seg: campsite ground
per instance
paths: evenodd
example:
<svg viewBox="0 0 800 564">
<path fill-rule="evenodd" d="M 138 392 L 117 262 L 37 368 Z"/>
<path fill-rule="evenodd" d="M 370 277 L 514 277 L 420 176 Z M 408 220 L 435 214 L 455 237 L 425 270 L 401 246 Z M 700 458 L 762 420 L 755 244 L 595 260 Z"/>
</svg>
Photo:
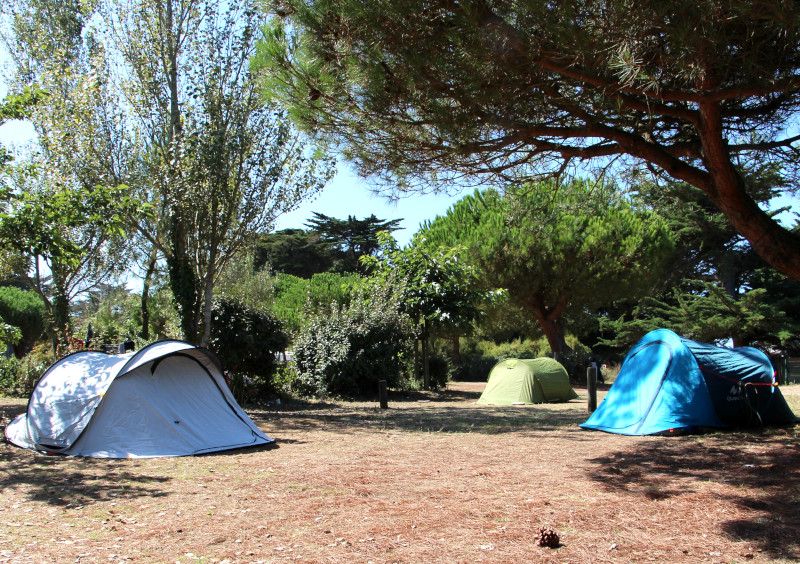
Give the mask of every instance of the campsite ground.
<svg viewBox="0 0 800 564">
<path fill-rule="evenodd" d="M 259 426 L 277 441 L 278 446 L 188 458 L 114 461 L 40 456 L 4 443 L 0 445 L 0 562 L 407 562 L 792 562 L 800 560 L 800 427 L 669 437 L 628 437 L 580 430 L 576 425 L 586 419 L 586 394 L 567 404 L 501 408 L 474 405 L 483 384 L 456 383 L 443 393 L 391 397 L 389 410 L 380 410 L 375 403 L 291 403 L 269 408 L 247 410 Z M 562 547 L 552 550 L 535 546 L 536 531 L 547 524 L 561 535 Z M 0 398 L 0 425 L 24 409 L 24 401 Z M 782 388 L 796 414 L 800 412 L 800 384 Z"/>
</svg>

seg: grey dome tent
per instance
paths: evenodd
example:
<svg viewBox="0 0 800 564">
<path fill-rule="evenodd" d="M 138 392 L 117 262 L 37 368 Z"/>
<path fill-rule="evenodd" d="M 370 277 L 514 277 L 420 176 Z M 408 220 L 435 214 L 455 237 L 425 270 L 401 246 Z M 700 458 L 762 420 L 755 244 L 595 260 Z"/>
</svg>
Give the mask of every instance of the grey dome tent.
<svg viewBox="0 0 800 564">
<path fill-rule="evenodd" d="M 181 341 L 160 341 L 133 353 L 114 355 L 92 351 L 82 351 L 60 359 L 45 372 L 34 388 L 26 412 L 7 425 L 6 436 L 12 444 L 42 452 L 101 458 L 142 458 L 191 455 L 266 444 L 275 442 L 259 429 L 235 401 L 224 379 L 220 362 L 213 353 Z"/>
</svg>

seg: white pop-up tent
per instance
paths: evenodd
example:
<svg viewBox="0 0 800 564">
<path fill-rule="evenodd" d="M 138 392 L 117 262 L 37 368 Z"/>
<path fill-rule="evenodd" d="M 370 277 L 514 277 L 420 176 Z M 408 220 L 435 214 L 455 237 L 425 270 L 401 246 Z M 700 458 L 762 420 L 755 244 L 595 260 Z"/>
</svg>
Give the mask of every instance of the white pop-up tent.
<svg viewBox="0 0 800 564">
<path fill-rule="evenodd" d="M 79 456 L 109 458 L 142 458 L 191 455 L 265 444 L 275 442 L 259 429 L 235 401 L 224 379 L 220 362 L 211 352 L 180 341 L 160 341 L 133 353 L 118 355 L 89 351 L 79 352 L 60 359 L 47 370 L 36 385 L 29 401 L 27 411 L 9 424 L 6 430 L 7 440 L 19 446 L 45 452 Z"/>
</svg>

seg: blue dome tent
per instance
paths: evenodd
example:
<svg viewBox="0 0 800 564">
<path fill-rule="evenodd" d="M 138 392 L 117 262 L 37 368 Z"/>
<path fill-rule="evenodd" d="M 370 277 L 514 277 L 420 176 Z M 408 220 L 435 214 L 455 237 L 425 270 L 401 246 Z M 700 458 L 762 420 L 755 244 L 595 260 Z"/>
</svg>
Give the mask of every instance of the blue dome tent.
<svg viewBox="0 0 800 564">
<path fill-rule="evenodd" d="M 731 349 L 691 341 L 665 329 L 658 329 L 647 334 L 630 350 L 613 385 L 598 408 L 581 427 L 628 435 L 644 435 L 694 430 L 705 427 L 718 428 L 789 423 L 797 421 L 776 384 L 773 368 L 766 355 L 754 348 L 746 347 Z"/>
</svg>

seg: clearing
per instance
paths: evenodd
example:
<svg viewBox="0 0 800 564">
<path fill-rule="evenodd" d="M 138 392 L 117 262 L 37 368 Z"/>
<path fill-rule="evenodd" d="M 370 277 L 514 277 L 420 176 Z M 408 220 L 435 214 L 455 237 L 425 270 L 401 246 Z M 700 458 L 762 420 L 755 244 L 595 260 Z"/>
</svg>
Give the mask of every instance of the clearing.
<svg viewBox="0 0 800 564">
<path fill-rule="evenodd" d="M 791 562 L 800 561 L 800 426 L 672 437 L 629 437 L 581 430 L 576 426 L 586 419 L 586 392 L 579 389 L 580 399 L 564 404 L 498 408 L 474 405 L 484 383 L 454 383 L 443 393 L 390 396 L 390 410 L 379 410 L 376 402 L 292 402 L 264 409 L 245 409 L 278 446 L 195 457 L 140 460 L 103 460 L 43 456 L 0 443 L 0 562 L 320 562 L 373 563 L 494 562 Z M 561 535 L 561 548 L 538 548 L 534 537 L 541 526 L 551 526 Z M 25 409 L 25 401 L 0 398 L 0 426 Z M 781 388 L 795 413 L 800 413 L 800 384 Z"/>
</svg>

